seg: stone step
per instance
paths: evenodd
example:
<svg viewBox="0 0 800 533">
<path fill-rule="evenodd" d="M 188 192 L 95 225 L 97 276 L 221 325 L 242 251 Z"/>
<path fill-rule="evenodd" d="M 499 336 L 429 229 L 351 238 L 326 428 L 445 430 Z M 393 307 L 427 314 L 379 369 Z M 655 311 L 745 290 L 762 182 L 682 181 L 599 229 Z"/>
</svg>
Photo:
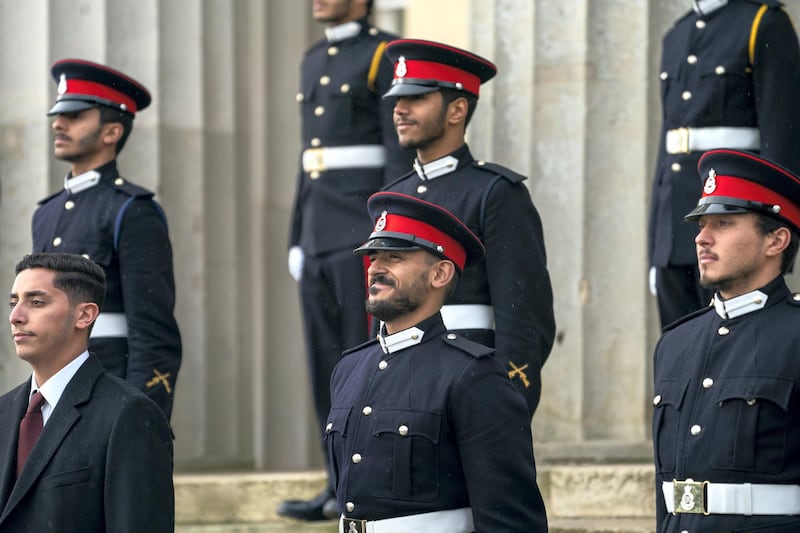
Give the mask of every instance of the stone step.
<svg viewBox="0 0 800 533">
<path fill-rule="evenodd" d="M 321 490 L 325 483 L 323 471 L 310 472 L 274 473 L 180 474 L 175 477 L 176 511 L 176 532 L 181 533 L 271 533 L 294 531 L 323 532 L 336 530 L 336 522 L 311 524 L 283 519 L 275 514 L 276 507 L 282 500 L 290 498 L 310 498 Z M 547 508 L 552 531 L 559 533 L 651 533 L 654 529 L 654 472 L 651 464 L 586 464 L 580 465 L 544 465 L 539 468 L 539 483 Z"/>
</svg>

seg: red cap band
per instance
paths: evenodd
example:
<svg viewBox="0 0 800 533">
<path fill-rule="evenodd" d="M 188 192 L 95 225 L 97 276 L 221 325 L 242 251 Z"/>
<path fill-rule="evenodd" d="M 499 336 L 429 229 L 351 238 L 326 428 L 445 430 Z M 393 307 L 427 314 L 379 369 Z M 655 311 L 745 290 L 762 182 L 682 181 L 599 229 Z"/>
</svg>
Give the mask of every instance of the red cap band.
<svg viewBox="0 0 800 533">
<path fill-rule="evenodd" d="M 731 176 L 715 175 L 715 187 L 711 193 L 703 192 L 703 198 L 711 198 L 719 196 L 757 202 L 768 205 L 780 205 L 780 213 L 774 213 L 791 221 L 795 226 L 800 227 L 800 209 L 792 202 L 770 189 L 749 180 Z"/>
<path fill-rule="evenodd" d="M 87 95 L 102 98 L 125 106 L 130 113 L 135 114 L 137 110 L 136 101 L 125 94 L 117 91 L 106 85 L 90 81 L 79 79 L 66 79 L 66 91 L 58 96 L 62 96 L 66 94 Z"/>
<path fill-rule="evenodd" d="M 440 63 L 420 60 L 405 59 L 406 72 L 402 77 L 395 75 L 395 79 L 428 79 L 450 83 L 462 83 L 463 89 L 478 96 L 481 83 L 478 76 L 461 69 Z M 397 72 L 397 66 L 394 71 Z"/>
<path fill-rule="evenodd" d="M 385 218 L 386 222 L 385 226 L 379 231 L 384 232 L 391 232 L 409 234 L 431 242 L 442 247 L 441 253 L 450 260 L 454 262 L 459 269 L 463 270 L 466 260 L 466 250 L 454 239 L 445 233 L 435 227 L 415 219 L 409 218 L 401 215 L 387 214 Z"/>
</svg>

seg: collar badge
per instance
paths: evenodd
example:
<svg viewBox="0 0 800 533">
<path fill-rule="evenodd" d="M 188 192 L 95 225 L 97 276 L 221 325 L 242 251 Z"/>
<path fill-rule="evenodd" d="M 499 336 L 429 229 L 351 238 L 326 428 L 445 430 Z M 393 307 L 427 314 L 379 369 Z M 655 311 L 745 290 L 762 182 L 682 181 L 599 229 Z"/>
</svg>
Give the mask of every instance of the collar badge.
<svg viewBox="0 0 800 533">
<path fill-rule="evenodd" d="M 407 75 L 408 72 L 406 62 L 406 58 L 401 55 L 398 60 L 395 71 L 396 78 L 402 78 Z"/>
<path fill-rule="evenodd" d="M 712 194 L 716 189 L 716 173 L 713 168 L 709 170 L 708 176 L 706 180 L 704 186 L 704 190 L 703 188 L 705 194 Z"/>
</svg>

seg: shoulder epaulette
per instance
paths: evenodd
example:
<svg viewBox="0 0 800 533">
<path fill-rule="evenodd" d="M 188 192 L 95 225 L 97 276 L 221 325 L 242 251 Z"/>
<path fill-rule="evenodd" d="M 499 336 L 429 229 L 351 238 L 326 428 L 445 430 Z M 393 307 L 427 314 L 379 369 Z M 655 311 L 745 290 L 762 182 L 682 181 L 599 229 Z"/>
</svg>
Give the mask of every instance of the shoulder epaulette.
<svg viewBox="0 0 800 533">
<path fill-rule="evenodd" d="M 381 190 L 386 190 L 390 188 L 396 184 L 408 178 L 413 175 L 416 175 L 416 171 L 412 169 L 413 170 L 411 170 L 405 174 L 399 177 L 390 183 L 382 187 Z"/>
<path fill-rule="evenodd" d="M 147 189 L 134 184 L 129 182 L 123 178 L 117 178 L 117 181 L 121 179 L 121 183 L 117 184 L 115 180 L 114 187 L 115 189 L 121 191 L 130 196 L 137 197 L 153 197 L 155 193 Z"/>
<path fill-rule="evenodd" d="M 800 293 L 796 292 L 795 293 L 791 293 L 787 299 L 790 304 L 796 306 L 800 307 Z"/>
<path fill-rule="evenodd" d="M 58 196 L 63 192 L 63 189 L 62 189 L 38 201 L 38 205 L 42 205 L 48 202 Z"/>
<path fill-rule="evenodd" d="M 486 357 L 494 353 L 494 349 L 470 340 L 457 334 L 452 332 L 449 332 L 442 335 L 442 340 L 447 344 L 477 358 Z"/>
<path fill-rule="evenodd" d="M 752 3 L 758 5 L 765 5 L 771 8 L 775 8 L 783 6 L 784 2 L 777 0 L 746 0 L 747 2 Z"/>
<path fill-rule="evenodd" d="M 663 327 L 662 333 L 670 330 L 686 322 L 704 314 L 712 310 L 714 306 L 708 306 L 706 307 L 688 314 L 682 317 L 667 325 Z"/>
<path fill-rule="evenodd" d="M 519 183 L 528 178 L 508 168 L 498 164 L 481 161 L 473 161 L 472 166 L 479 169 L 501 176 L 514 183 Z"/>
<path fill-rule="evenodd" d="M 367 347 L 377 343 L 378 342 L 377 338 L 373 338 L 357 346 L 347 349 L 342 352 L 342 356 L 344 356 L 360 350 Z"/>
</svg>

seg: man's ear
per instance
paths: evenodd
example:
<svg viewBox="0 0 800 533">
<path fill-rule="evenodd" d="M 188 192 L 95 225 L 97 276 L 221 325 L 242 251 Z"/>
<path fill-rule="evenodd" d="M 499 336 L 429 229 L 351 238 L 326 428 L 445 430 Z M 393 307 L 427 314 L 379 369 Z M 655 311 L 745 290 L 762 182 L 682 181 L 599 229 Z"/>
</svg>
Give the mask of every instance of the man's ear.
<svg viewBox="0 0 800 533">
<path fill-rule="evenodd" d="M 110 145 L 115 146 L 122 136 L 124 132 L 124 127 L 122 123 L 116 122 L 111 122 L 103 125 L 102 139 L 104 143 Z"/>
<path fill-rule="evenodd" d="M 457 124 L 465 122 L 469 106 L 467 99 L 463 97 L 459 97 L 448 104 L 447 115 L 447 119 L 450 124 Z"/>
<path fill-rule="evenodd" d="M 781 226 L 770 234 L 770 238 L 771 240 L 768 245 L 767 252 L 767 257 L 782 255 L 783 251 L 789 246 L 791 239 L 791 231 L 785 226 Z"/>
<path fill-rule="evenodd" d="M 95 303 L 87 302 L 76 305 L 75 310 L 75 328 L 81 330 L 89 328 L 95 321 L 99 313 L 99 306 Z"/>
<path fill-rule="evenodd" d="M 434 264 L 431 270 L 430 281 L 431 285 L 435 288 L 441 288 L 448 285 L 455 275 L 456 271 L 454 263 L 448 260 L 441 260 Z"/>
</svg>

